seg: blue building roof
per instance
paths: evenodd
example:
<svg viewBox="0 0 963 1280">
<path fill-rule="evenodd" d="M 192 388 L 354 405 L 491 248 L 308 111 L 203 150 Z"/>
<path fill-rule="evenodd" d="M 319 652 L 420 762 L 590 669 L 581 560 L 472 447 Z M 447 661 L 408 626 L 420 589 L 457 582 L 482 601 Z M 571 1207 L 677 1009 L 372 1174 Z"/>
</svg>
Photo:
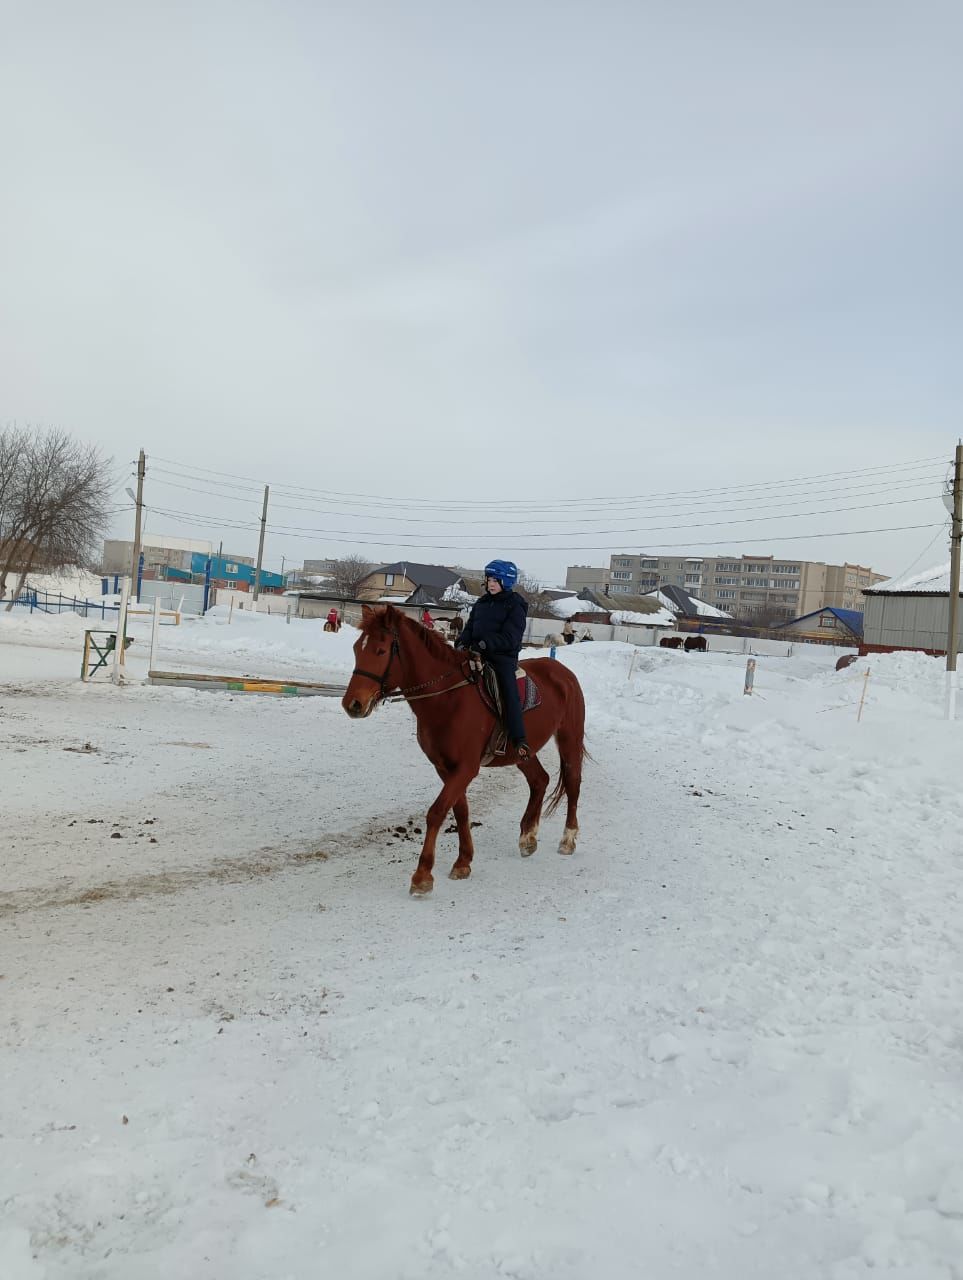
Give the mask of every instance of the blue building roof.
<svg viewBox="0 0 963 1280">
<path fill-rule="evenodd" d="M 859 611 L 843 609 L 830 606 L 825 606 L 820 609 L 779 625 L 782 627 L 794 625 L 812 618 L 828 613 L 834 616 L 856 636 L 863 637 L 863 613 Z"/>
</svg>

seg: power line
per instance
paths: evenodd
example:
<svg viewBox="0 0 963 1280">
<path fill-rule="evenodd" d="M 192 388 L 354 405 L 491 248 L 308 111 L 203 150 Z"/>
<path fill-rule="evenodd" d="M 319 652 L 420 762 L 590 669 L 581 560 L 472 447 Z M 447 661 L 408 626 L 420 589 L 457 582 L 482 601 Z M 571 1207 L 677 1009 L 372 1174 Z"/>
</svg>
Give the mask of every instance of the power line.
<svg viewBox="0 0 963 1280">
<path fill-rule="evenodd" d="M 863 485 L 824 490 L 823 496 L 833 496 L 850 492 L 866 497 L 898 491 L 926 489 L 931 495 L 934 491 L 931 478 L 906 481 L 892 481 L 879 488 Z M 781 504 L 761 506 L 734 501 L 726 506 L 705 511 L 693 510 L 664 510 L 654 513 L 660 516 L 677 514 L 684 515 L 727 514 L 732 510 L 764 510 L 789 513 L 789 509 Z M 393 523 L 431 525 L 444 523 L 450 519 L 452 512 L 442 516 L 426 517 L 411 517 L 379 514 L 376 519 Z M 522 524 L 529 528 L 536 522 L 530 516 L 523 520 L 501 518 L 493 515 L 481 520 L 458 520 L 461 525 L 497 525 L 499 529 L 507 525 Z M 326 515 L 331 513 L 321 511 L 318 507 L 287 503 L 272 503 L 272 510 L 293 510 Z M 154 479 L 155 484 L 209 496 L 209 489 L 201 489 L 170 480 Z M 588 519 L 570 519 L 565 522 L 568 527 L 593 525 L 620 513 L 606 508 L 605 516 Z M 253 500 L 254 494 L 239 495 L 223 493 L 216 496 L 232 501 L 246 503 Z M 342 518 L 364 520 L 372 519 L 371 513 L 340 512 Z M 804 494 L 791 498 L 793 502 L 804 501 L 809 495 Z M 634 512 L 625 512 L 621 518 L 631 518 Z M 164 474 L 179 474 L 164 470 Z"/>
<path fill-rule="evenodd" d="M 931 523 L 881 528 L 833 531 L 807 534 L 785 533 L 771 533 L 763 537 L 738 537 L 741 544 L 764 542 L 811 540 L 820 538 L 858 536 L 870 534 L 911 531 L 935 528 Z M 325 535 L 333 542 L 354 545 L 412 549 L 420 551 L 456 551 L 462 554 L 486 549 L 483 545 L 415 544 L 393 540 L 380 541 L 362 538 Z M 258 521 L 246 523 L 201 516 L 195 513 L 153 507 L 152 511 L 179 522 L 191 521 L 202 526 L 247 531 L 258 528 Z M 320 531 L 294 527 L 267 525 L 268 530 L 277 536 L 315 540 Z M 647 543 L 647 549 L 654 550 L 717 546 L 720 540 L 716 538 L 709 541 L 676 543 Z M 563 546 L 544 546 L 523 548 L 522 551 L 575 551 L 607 551 L 610 545 L 589 547 L 584 545 L 575 544 Z"/>
<path fill-rule="evenodd" d="M 866 510 L 874 510 L 900 505 L 910 505 L 933 501 L 933 494 L 922 497 L 820 509 L 802 512 L 780 512 L 774 515 L 741 517 L 736 519 L 704 521 L 694 524 L 654 524 L 614 529 L 594 529 L 587 531 L 589 537 L 621 538 L 633 535 L 733 527 L 737 525 L 747 525 L 785 519 L 801 519 Z M 350 529 L 297 526 L 284 526 L 272 523 L 268 527 L 276 533 L 283 529 L 302 531 L 322 536 L 353 536 L 370 537 L 380 531 L 369 529 Z M 553 530 L 545 532 L 528 532 L 513 540 L 513 545 L 520 546 L 520 541 L 568 536 L 568 530 Z M 399 545 L 432 547 L 432 533 L 406 535 L 430 540 L 423 543 L 407 543 Z M 480 537 L 477 533 L 461 534 L 442 531 L 442 536 L 466 539 Z M 183 512 L 198 519 L 224 520 L 218 517 L 207 517 L 202 513 Z M 524 549 L 535 550 L 541 549 L 535 545 Z"/>
<path fill-rule="evenodd" d="M 905 474 L 909 469 L 946 463 L 940 455 L 866 468 L 852 469 L 731 486 L 633 495 L 598 495 L 590 497 L 556 499 L 549 504 L 534 502 L 530 499 L 464 500 L 429 500 L 398 495 L 363 494 L 270 482 L 275 491 L 292 497 L 314 495 L 326 501 L 356 499 L 354 505 L 387 503 L 393 506 L 415 505 L 422 509 L 426 504 L 437 510 L 485 509 L 507 510 L 518 507 L 528 512 L 545 506 L 567 510 L 590 503 L 619 503 L 702 497 L 727 494 L 750 494 L 761 489 L 785 488 L 800 485 L 812 485 L 815 481 L 873 475 L 879 479 L 895 471 Z M 181 472 L 199 472 L 204 476 L 222 476 L 259 488 L 263 486 L 263 480 L 155 456 L 155 461 L 179 468 Z"/>
</svg>

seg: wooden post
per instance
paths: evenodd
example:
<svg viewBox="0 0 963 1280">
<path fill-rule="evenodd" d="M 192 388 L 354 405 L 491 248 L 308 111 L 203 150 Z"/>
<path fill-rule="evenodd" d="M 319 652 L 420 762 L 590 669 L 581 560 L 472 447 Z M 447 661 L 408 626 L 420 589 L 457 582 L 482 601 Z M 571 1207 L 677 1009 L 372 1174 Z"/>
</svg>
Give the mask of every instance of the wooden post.
<svg viewBox="0 0 963 1280">
<path fill-rule="evenodd" d="M 155 596 L 154 602 L 152 626 L 150 652 L 148 670 L 154 669 L 154 658 L 158 639 L 160 615 L 160 600 L 159 596 Z"/>
<path fill-rule="evenodd" d="M 754 677 L 756 666 L 756 661 L 754 657 L 749 657 L 747 662 L 744 686 L 744 695 L 751 695 L 753 690 Z"/>
<path fill-rule="evenodd" d="M 863 686 L 858 708 L 857 721 L 861 720 L 868 682 L 871 672 L 871 671 L 868 667 L 864 675 Z"/>
<path fill-rule="evenodd" d="M 123 664 L 124 656 L 127 606 L 130 592 L 130 578 L 125 578 L 123 583 L 116 630 L 112 676 L 113 683 L 118 684 L 122 683 L 123 677 L 121 670 Z"/>
</svg>

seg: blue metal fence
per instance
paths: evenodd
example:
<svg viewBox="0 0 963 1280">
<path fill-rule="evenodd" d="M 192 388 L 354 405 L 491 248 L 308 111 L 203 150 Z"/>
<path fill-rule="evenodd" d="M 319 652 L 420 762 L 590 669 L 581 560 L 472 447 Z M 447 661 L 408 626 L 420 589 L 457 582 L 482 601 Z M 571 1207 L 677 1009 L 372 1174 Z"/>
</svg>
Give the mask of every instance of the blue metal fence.
<svg viewBox="0 0 963 1280">
<path fill-rule="evenodd" d="M 34 590 L 24 590 L 13 601 L 14 606 L 28 608 L 30 612 L 43 612 L 49 614 L 59 614 L 65 612 L 74 612 L 84 617 L 98 617 L 105 620 L 109 612 L 114 619 L 119 612 L 119 605 L 78 599 L 68 596 Z"/>
</svg>

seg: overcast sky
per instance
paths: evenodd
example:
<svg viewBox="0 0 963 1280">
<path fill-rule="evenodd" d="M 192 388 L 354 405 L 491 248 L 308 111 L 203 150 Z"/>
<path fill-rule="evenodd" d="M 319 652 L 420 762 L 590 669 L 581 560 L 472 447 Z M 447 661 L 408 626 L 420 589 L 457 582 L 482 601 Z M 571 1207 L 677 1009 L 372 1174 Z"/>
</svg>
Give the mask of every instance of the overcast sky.
<svg viewBox="0 0 963 1280">
<path fill-rule="evenodd" d="M 198 467 L 317 492 L 277 496 L 271 523 L 326 533 L 268 535 L 267 565 L 347 552 L 472 565 L 506 555 L 545 580 L 563 578 L 566 563 L 607 563 L 609 552 L 660 546 L 863 561 L 890 573 L 944 558 L 938 463 L 872 476 L 713 497 L 704 491 L 950 456 L 963 426 L 963 6 L 957 2 L 535 2 L 162 2 L 0 3 L 0 421 L 62 426 L 127 464 L 141 446 L 149 453 L 148 504 L 215 520 L 149 513 L 150 531 L 209 537 L 238 553 L 254 551 L 256 531 L 228 527 L 260 516 L 257 490 L 184 478 Z M 684 492 L 692 498 L 579 507 L 574 500 Z M 417 499 L 408 506 L 352 505 L 320 491 Z M 925 525 L 898 533 L 800 540 L 801 533 Z M 755 514 L 766 497 L 765 524 L 710 525 Z"/>
</svg>

